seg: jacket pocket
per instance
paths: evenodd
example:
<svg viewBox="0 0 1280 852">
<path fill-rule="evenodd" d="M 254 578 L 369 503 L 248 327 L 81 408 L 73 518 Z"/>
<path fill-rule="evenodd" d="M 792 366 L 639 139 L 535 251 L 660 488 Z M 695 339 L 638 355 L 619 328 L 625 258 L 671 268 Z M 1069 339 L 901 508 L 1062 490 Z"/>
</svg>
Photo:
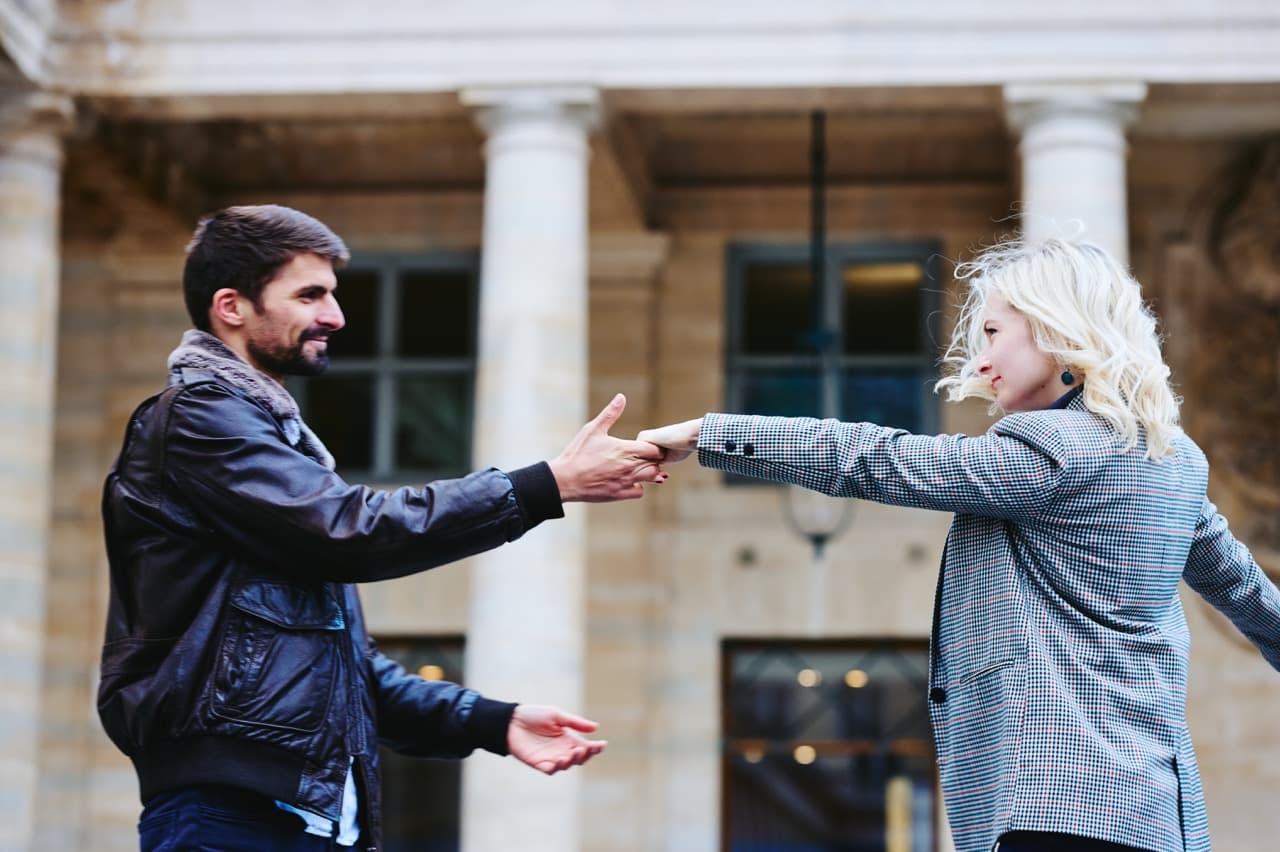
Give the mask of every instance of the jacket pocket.
<svg viewBox="0 0 1280 852">
<path fill-rule="evenodd" d="M 979 666 L 967 673 L 956 681 L 953 688 L 963 687 L 985 678 L 1013 665 L 1016 661 L 1012 659 L 1007 659 Z"/>
<path fill-rule="evenodd" d="M 347 626 L 341 608 L 323 584 L 301 584 L 253 578 L 238 586 L 226 611 L 212 687 L 211 710 L 214 716 L 228 721 L 308 733 L 317 731 L 325 721 L 334 690 L 341 646 L 340 633 Z"/>
</svg>

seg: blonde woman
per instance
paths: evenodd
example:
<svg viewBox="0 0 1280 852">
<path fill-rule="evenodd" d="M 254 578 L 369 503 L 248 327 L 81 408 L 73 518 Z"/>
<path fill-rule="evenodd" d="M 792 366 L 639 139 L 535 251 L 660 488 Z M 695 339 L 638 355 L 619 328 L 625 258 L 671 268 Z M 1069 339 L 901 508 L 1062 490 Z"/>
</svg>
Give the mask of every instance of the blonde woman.
<svg viewBox="0 0 1280 852">
<path fill-rule="evenodd" d="M 1177 591 L 1180 577 L 1230 618 L 1280 670 L 1280 594 L 1205 496 L 1209 470 L 1203 453 L 1178 427 L 1178 401 L 1170 389 L 1152 314 L 1142 303 L 1139 285 L 1115 259 L 1093 245 L 1050 239 L 1038 244 L 1009 243 L 990 250 L 956 270 L 968 291 L 937 386 L 952 400 L 985 397 L 1006 415 L 981 437 L 916 435 L 867 423 L 717 414 L 641 433 L 676 461 L 696 451 L 701 465 L 844 496 L 956 513 L 945 547 L 935 605 L 928 698 L 947 812 L 958 852 L 1033 850 L 1209 850 L 1210 844 L 1200 780 L 1185 717 L 1189 634 Z"/>
</svg>

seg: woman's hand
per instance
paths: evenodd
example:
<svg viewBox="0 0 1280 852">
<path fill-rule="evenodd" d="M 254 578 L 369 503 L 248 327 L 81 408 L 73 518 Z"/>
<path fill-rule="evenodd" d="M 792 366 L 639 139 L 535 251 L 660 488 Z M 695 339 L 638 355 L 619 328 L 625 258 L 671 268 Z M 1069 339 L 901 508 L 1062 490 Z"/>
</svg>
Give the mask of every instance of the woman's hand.
<svg viewBox="0 0 1280 852">
<path fill-rule="evenodd" d="M 641 431 L 637 437 L 637 441 L 650 443 L 665 450 L 664 462 L 673 463 L 678 462 L 686 458 L 696 450 L 702 417 L 675 424 Z"/>
</svg>

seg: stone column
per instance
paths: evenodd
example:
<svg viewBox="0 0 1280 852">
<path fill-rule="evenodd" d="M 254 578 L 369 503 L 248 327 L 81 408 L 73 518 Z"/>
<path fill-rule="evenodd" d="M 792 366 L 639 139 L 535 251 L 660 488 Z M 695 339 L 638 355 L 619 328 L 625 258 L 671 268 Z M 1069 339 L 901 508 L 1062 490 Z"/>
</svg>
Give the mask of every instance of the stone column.
<svg viewBox="0 0 1280 852">
<path fill-rule="evenodd" d="M 1126 131 L 1147 91 L 1144 83 L 1112 83 L 1108 84 L 1014 84 L 1005 87 L 1004 96 L 1010 124 L 1021 132 L 1022 194 L 1022 232 L 1029 240 L 1060 235 L 1076 235 L 1098 244 L 1126 263 L 1128 256 L 1128 235 L 1126 189 Z"/>
<path fill-rule="evenodd" d="M 0 468 L 5 485 L 0 491 L 0 675 L 6 695 L 0 705 L 0 819 L 7 848 L 28 849 L 32 837 L 37 787 L 42 642 L 50 512 L 59 264 L 60 175 L 63 157 L 61 137 L 74 111 L 67 97 L 38 92 L 0 95 L 0 400 Z"/>
<path fill-rule="evenodd" d="M 596 91 L 585 89 L 497 89 L 464 91 L 463 102 L 478 109 L 480 124 L 488 134 L 475 418 L 475 463 L 508 469 L 555 456 L 587 418 L 587 185 L 588 135 L 599 111 Z M 466 654 L 466 682 L 488 696 L 509 701 L 556 704 L 574 713 L 583 711 L 585 517 L 582 506 L 570 505 L 565 519 L 546 524 L 519 542 L 476 559 Z M 512 759 L 500 760 L 480 755 L 464 768 L 463 845 L 469 851 L 505 848 L 516 838 L 521 849 L 571 851 L 579 847 L 579 771 L 546 777 Z"/>
<path fill-rule="evenodd" d="M 660 575 L 653 570 L 651 557 L 653 495 L 641 500 L 587 507 L 589 562 L 587 590 L 586 710 L 602 724 L 609 750 L 584 776 L 581 848 L 628 852 L 645 852 L 663 847 L 663 834 L 651 778 L 655 749 L 654 720 L 656 715 L 655 672 L 664 645 L 657 641 L 656 612 L 665 588 Z M 615 432 L 629 437 L 654 423 L 657 278 L 669 251 L 668 235 L 643 232 L 596 232 L 592 234 L 590 250 L 590 399 L 592 407 L 602 406 L 618 390 L 627 394 L 628 407 Z"/>
</svg>

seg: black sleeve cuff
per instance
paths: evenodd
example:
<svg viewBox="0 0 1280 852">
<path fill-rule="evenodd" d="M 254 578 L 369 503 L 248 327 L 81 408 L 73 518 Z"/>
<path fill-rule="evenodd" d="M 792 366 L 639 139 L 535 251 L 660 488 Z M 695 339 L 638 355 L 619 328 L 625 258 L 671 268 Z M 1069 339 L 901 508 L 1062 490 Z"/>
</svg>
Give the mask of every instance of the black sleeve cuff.
<svg viewBox="0 0 1280 852">
<path fill-rule="evenodd" d="M 507 472 L 514 489 L 519 510 L 525 523 L 526 531 L 546 520 L 564 517 L 563 505 L 560 496 L 559 487 L 547 462 L 540 462 L 533 465 Z"/>
<path fill-rule="evenodd" d="M 517 705 L 488 699 L 481 696 L 477 700 L 464 726 L 471 739 L 476 746 L 492 753 L 504 756 L 509 753 L 507 737 L 511 719 Z"/>
</svg>

